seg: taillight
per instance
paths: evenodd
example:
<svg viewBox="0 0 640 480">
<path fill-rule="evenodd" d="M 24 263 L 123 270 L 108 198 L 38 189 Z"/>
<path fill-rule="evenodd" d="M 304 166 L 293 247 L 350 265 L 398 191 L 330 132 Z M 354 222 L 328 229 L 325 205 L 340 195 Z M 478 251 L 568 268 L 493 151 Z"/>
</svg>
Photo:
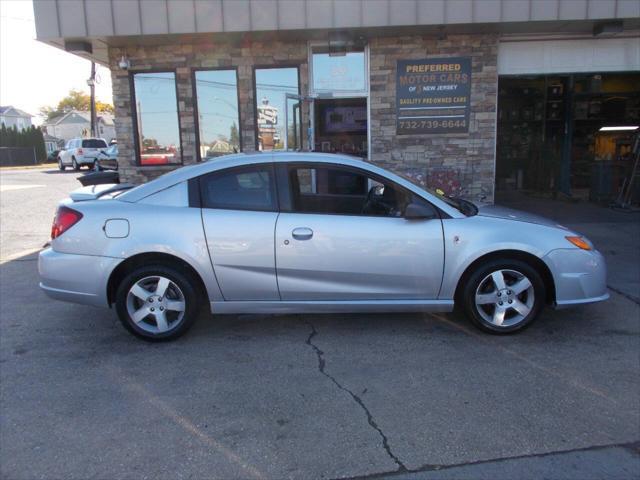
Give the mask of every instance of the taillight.
<svg viewBox="0 0 640 480">
<path fill-rule="evenodd" d="M 51 238 L 52 240 L 60 236 L 78 222 L 83 217 L 82 213 L 61 205 L 58 209 L 53 222 L 51 232 Z"/>
<path fill-rule="evenodd" d="M 78 148 L 77 153 L 79 155 L 83 155 L 83 151 L 82 148 Z"/>
</svg>

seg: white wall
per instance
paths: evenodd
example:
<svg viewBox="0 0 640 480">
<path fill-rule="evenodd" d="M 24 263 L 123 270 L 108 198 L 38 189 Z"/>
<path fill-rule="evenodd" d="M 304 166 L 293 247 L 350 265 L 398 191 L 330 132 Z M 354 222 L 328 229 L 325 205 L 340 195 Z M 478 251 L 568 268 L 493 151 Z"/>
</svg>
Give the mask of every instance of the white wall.
<svg viewBox="0 0 640 480">
<path fill-rule="evenodd" d="M 630 38 L 556 40 L 506 41 L 500 41 L 498 52 L 498 75 L 538 74 L 625 71 L 640 71 L 640 37 Z"/>
</svg>

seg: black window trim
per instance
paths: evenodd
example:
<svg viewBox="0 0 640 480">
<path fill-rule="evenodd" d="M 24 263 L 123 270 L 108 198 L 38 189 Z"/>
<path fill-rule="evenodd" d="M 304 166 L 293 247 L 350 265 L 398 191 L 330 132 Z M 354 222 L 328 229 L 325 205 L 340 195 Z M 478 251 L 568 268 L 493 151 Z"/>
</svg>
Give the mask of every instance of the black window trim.
<svg viewBox="0 0 640 480">
<path fill-rule="evenodd" d="M 276 170 L 274 164 L 270 162 L 254 163 L 243 165 L 230 167 L 214 171 L 195 177 L 195 182 L 189 184 L 190 189 L 189 200 L 190 206 L 196 206 L 196 203 L 200 208 L 212 210 L 248 211 L 261 212 L 280 213 L 280 208 L 278 184 L 276 177 Z M 242 173 L 245 171 L 259 170 L 260 169 L 269 170 L 270 174 L 270 182 L 274 189 L 273 196 L 273 208 L 264 209 L 240 207 L 209 207 L 205 205 L 203 191 L 203 183 L 208 177 L 212 176 L 225 175 L 237 172 Z M 195 186 L 199 195 L 192 194 L 191 189 Z"/>
<path fill-rule="evenodd" d="M 239 87 L 240 80 L 237 66 L 225 66 L 221 67 L 199 67 L 191 69 L 192 93 L 193 103 L 195 135 L 196 139 L 196 162 L 199 163 L 203 161 L 200 152 L 200 123 L 199 118 L 196 73 L 202 71 L 227 71 L 234 70 L 236 77 L 236 89 L 237 105 L 238 123 L 239 145 L 239 151 L 243 152 L 243 137 L 242 132 L 240 100 Z"/>
<path fill-rule="evenodd" d="M 171 167 L 177 168 L 177 166 L 184 165 L 184 157 L 182 137 L 182 129 L 180 117 L 180 107 L 179 109 L 180 100 L 178 86 L 178 81 L 177 68 L 172 69 L 164 69 L 132 70 L 129 71 L 129 80 L 131 104 L 131 109 L 134 138 L 135 166 L 139 168 L 152 169 Z M 143 165 L 141 162 L 141 153 L 139 141 L 140 136 L 138 131 L 137 108 L 137 103 L 135 89 L 135 83 L 134 78 L 136 74 L 147 74 L 150 73 L 174 73 L 174 84 L 176 96 L 176 112 L 178 123 L 178 128 L 180 147 L 180 162 L 160 165 Z"/>
<path fill-rule="evenodd" d="M 381 183 L 390 183 L 401 191 L 413 197 L 417 197 L 432 207 L 437 214 L 438 219 L 446 218 L 441 210 L 422 196 L 390 179 L 370 171 L 363 168 L 331 162 L 300 162 L 293 161 L 278 163 L 276 168 L 280 171 L 276 178 L 278 183 L 286 181 L 286 186 L 278 185 L 278 191 L 286 190 L 288 193 L 288 199 L 281 194 L 279 197 L 281 201 L 280 207 L 280 213 L 290 213 L 310 215 L 321 215 L 376 218 L 404 218 L 380 215 L 340 213 L 314 212 L 301 212 L 293 210 L 293 197 L 292 186 L 289 174 L 292 168 L 303 168 L 307 169 L 320 168 L 339 168 L 359 174 L 364 175 L 368 178 L 372 179 Z M 281 200 L 286 199 L 286 203 Z M 337 196 L 346 196 L 344 195 L 334 195 Z"/>
<path fill-rule="evenodd" d="M 253 107 L 254 115 L 254 137 L 255 151 L 259 151 L 258 130 L 258 113 L 257 108 L 258 104 L 257 93 L 257 85 L 256 70 L 296 68 L 297 72 L 298 91 L 297 95 L 301 96 L 301 69 L 302 63 L 276 63 L 278 64 L 253 65 L 252 69 L 253 89 L 253 95 L 254 103 Z M 286 145 L 285 148 L 280 150 L 267 150 L 267 152 L 277 152 L 286 151 Z M 302 135 L 302 127 L 301 129 L 301 137 Z M 288 126 L 284 127 L 288 129 Z M 286 102 L 285 107 L 286 109 Z"/>
</svg>

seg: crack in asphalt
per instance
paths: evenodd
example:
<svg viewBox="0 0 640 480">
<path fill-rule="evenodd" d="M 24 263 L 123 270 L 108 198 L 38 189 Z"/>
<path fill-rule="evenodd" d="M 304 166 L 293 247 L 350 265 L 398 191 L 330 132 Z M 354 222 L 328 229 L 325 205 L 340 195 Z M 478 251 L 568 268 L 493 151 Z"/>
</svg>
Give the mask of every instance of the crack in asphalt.
<svg viewBox="0 0 640 480">
<path fill-rule="evenodd" d="M 636 304 L 640 305 L 640 301 L 638 299 L 631 295 L 620 290 L 609 285 L 607 285 L 607 288 L 612 291 L 620 295 Z"/>
<path fill-rule="evenodd" d="M 317 335 L 318 333 L 314 325 L 310 322 L 306 322 L 311 328 L 311 332 L 305 343 L 311 347 L 316 354 L 318 361 L 318 369 L 320 373 L 326 377 L 341 390 L 349 394 L 354 401 L 358 404 L 365 413 L 369 424 L 381 436 L 383 447 L 387 454 L 399 467 L 395 472 L 408 472 L 407 468 L 399 458 L 393 453 L 389 444 L 388 439 L 373 417 L 371 413 L 361 398 L 339 382 L 330 374 L 325 370 L 326 364 L 324 357 L 324 352 L 316 345 L 312 341 L 313 337 Z"/>
<path fill-rule="evenodd" d="M 422 473 L 447 470 L 456 468 L 476 466 L 495 463 L 494 464 L 534 458 L 542 458 L 567 454 L 575 453 L 596 451 L 614 448 L 619 448 L 630 451 L 634 455 L 640 456 L 640 440 L 628 443 L 618 443 L 598 445 L 571 449 L 511 456 L 449 464 L 426 464 L 414 469 L 408 469 L 402 472 L 396 471 L 391 471 L 381 472 L 349 477 L 338 477 L 342 480 L 370 480 L 394 477 L 399 474 L 406 473 Z"/>
</svg>

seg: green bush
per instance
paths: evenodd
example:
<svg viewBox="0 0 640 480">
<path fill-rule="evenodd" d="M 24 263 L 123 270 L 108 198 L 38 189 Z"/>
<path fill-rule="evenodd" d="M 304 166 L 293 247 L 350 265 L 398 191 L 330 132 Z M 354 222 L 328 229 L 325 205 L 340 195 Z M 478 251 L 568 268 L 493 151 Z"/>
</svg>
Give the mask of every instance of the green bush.
<svg viewBox="0 0 640 480">
<path fill-rule="evenodd" d="M 36 157 L 40 163 L 41 162 L 45 161 L 47 156 L 43 133 L 40 127 L 32 126 L 23 130 L 19 130 L 15 127 L 6 128 L 4 122 L 0 128 L 0 147 L 35 147 Z"/>
</svg>

